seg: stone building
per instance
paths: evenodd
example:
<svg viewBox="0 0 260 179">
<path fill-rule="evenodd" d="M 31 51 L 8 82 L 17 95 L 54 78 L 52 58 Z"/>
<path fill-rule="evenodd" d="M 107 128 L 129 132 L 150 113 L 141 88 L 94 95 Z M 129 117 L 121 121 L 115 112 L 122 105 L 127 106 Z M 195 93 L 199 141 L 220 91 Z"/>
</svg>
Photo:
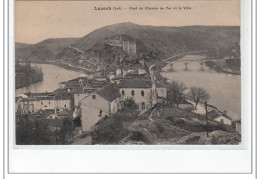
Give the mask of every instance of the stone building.
<svg viewBox="0 0 260 179">
<path fill-rule="evenodd" d="M 135 55 L 136 53 L 136 42 L 132 41 L 123 41 L 123 50 L 129 54 L 131 55 Z"/>
</svg>

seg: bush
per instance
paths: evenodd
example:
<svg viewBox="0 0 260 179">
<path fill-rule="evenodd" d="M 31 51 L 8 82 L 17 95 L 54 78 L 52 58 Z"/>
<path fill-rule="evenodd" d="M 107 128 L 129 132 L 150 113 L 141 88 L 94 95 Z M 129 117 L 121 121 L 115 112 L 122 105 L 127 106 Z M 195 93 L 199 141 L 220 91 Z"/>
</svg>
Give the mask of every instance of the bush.
<svg viewBox="0 0 260 179">
<path fill-rule="evenodd" d="M 190 138 L 184 142 L 186 143 L 184 144 L 198 144 L 196 143 L 200 140 L 200 136 L 195 136 L 191 138 Z"/>
<path fill-rule="evenodd" d="M 108 118 L 105 120 L 100 121 L 91 134 L 92 138 L 92 143 L 95 144 L 116 144 L 128 135 L 129 131 L 126 130 L 123 125 L 123 120 L 125 120 L 117 117 L 119 116 L 113 116 L 113 119 L 112 117 Z"/>
<path fill-rule="evenodd" d="M 148 143 L 150 143 L 149 139 L 142 133 L 138 131 L 133 131 L 131 136 L 130 139 L 134 141 Z"/>
<path fill-rule="evenodd" d="M 167 118 L 166 116 L 166 119 L 171 121 L 173 125 L 180 127 L 183 127 L 186 123 L 184 120 L 180 119 L 176 118 L 178 119 L 173 118 L 172 116 L 168 116 Z"/>
</svg>

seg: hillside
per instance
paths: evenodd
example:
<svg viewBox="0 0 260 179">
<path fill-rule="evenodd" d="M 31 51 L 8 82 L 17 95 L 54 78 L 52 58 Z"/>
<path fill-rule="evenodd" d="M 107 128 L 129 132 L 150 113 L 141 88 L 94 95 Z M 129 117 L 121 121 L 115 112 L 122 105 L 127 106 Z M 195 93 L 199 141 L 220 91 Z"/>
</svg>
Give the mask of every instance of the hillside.
<svg viewBox="0 0 260 179">
<path fill-rule="evenodd" d="M 16 50 L 19 49 L 26 48 L 30 46 L 32 46 L 32 44 L 29 44 L 16 42 L 15 44 L 15 48 Z"/>
<path fill-rule="evenodd" d="M 24 44 L 18 43 L 15 44 L 15 50 L 16 60 L 20 59 L 37 60 L 42 61 L 40 60 L 51 59 L 55 59 L 55 56 L 60 53 L 63 49 L 64 48 L 74 43 L 79 39 L 75 38 L 60 38 L 58 39 L 48 39 L 33 45 Z"/>
<path fill-rule="evenodd" d="M 136 42 L 137 52 L 136 59 L 142 58 L 145 60 L 158 60 L 166 58 L 179 53 L 205 50 L 216 51 L 223 49 L 229 49 L 238 45 L 240 37 L 240 27 L 236 26 L 195 26 L 175 27 L 143 26 L 128 22 L 126 23 L 121 23 L 108 26 L 96 30 L 79 39 L 49 39 L 29 47 L 22 50 L 16 50 L 16 58 L 27 58 L 31 60 L 58 59 L 64 59 L 69 58 L 71 61 L 82 57 L 82 53 L 69 48 L 70 45 L 83 52 L 84 57 L 93 60 L 92 62 L 105 62 L 119 58 L 128 57 L 119 51 L 115 53 L 115 48 L 106 47 L 106 42 L 120 37 L 130 38 Z"/>
<path fill-rule="evenodd" d="M 122 23 L 108 26 L 97 30 L 87 35 L 79 40 L 79 41 L 74 45 L 82 50 L 86 50 L 93 46 L 95 43 L 115 35 L 125 34 L 139 40 L 143 43 L 145 47 L 153 51 L 157 51 L 164 56 L 168 56 L 172 54 L 176 54 L 180 52 L 186 51 L 217 49 L 224 48 L 226 49 L 231 47 L 235 44 L 239 42 L 240 34 L 240 27 L 205 26 L 196 26 L 174 27 L 167 27 L 145 26 L 137 25 L 129 22 L 127 23 Z M 96 42 L 92 41 L 96 38 Z M 96 37 L 100 37 L 97 39 Z"/>
</svg>

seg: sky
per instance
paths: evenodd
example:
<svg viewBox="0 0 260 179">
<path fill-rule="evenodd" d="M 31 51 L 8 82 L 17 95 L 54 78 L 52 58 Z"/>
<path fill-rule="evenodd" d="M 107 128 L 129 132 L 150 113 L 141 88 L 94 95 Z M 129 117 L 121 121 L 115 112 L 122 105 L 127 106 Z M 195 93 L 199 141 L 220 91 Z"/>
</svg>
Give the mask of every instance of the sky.
<svg viewBox="0 0 260 179">
<path fill-rule="evenodd" d="M 34 44 L 46 39 L 51 38 L 83 37 L 94 30 L 105 26 L 123 22 L 130 22 L 141 25 L 168 26 L 210 25 L 211 26 L 240 26 L 240 0 L 231 0 L 225 1 L 220 1 L 148 1 L 112 1 L 108 2 L 102 1 L 40 1 L 15 1 L 15 41 L 25 43 Z M 130 7 L 157 7 L 159 8 L 163 6 L 164 10 L 129 10 Z M 121 7 L 123 10 L 94 10 L 95 7 Z M 182 7 L 181 11 L 172 9 L 175 7 Z M 192 9 L 184 10 L 183 7 L 190 7 Z M 171 7 L 171 10 L 166 10 L 165 7 Z"/>
</svg>

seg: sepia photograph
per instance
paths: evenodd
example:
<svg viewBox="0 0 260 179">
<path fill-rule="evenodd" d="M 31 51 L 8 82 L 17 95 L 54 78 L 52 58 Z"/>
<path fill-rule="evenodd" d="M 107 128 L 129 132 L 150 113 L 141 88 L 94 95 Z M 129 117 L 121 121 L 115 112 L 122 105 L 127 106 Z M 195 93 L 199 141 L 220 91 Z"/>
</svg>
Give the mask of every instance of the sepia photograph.
<svg viewBox="0 0 260 179">
<path fill-rule="evenodd" d="M 241 112 L 241 48 L 240 17 L 240 0 L 224 1 L 148 1 L 74 1 L 15 1 L 14 6 L 14 72 L 15 99 L 14 112 L 14 145 L 21 145 L 239 145 L 243 142 L 241 136 L 243 132 L 241 125 L 249 119 L 242 119 Z"/>
</svg>

